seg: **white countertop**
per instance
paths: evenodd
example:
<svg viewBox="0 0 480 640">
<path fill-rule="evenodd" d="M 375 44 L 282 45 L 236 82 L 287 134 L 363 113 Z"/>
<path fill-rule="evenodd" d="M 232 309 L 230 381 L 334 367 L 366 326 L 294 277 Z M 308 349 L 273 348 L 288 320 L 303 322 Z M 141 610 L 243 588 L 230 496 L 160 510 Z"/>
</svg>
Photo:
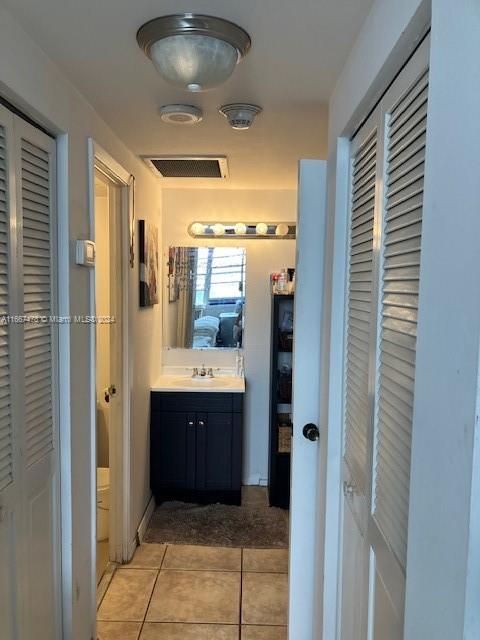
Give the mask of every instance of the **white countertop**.
<svg viewBox="0 0 480 640">
<path fill-rule="evenodd" d="M 163 392 L 204 392 L 227 393 L 245 393 L 245 378 L 240 376 L 219 374 L 212 378 L 193 378 L 187 373 L 178 374 L 166 373 L 160 376 L 151 388 L 152 391 Z"/>
</svg>

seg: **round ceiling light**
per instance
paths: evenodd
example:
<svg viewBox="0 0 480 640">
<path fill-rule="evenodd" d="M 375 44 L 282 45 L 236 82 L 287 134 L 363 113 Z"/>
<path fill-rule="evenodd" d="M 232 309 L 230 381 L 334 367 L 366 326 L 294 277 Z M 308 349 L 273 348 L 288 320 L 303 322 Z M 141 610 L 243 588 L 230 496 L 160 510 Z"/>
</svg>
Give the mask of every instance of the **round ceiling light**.
<svg viewBox="0 0 480 640">
<path fill-rule="evenodd" d="M 174 85 L 193 92 L 208 90 L 225 82 L 231 75 L 236 65 L 249 51 L 251 44 L 250 36 L 240 27 L 229 21 L 215 17 L 190 13 L 186 13 L 160 17 L 146 23 L 137 31 L 137 41 L 140 47 L 151 60 L 161 76 Z"/>
<path fill-rule="evenodd" d="M 224 225 L 220 223 L 217 223 L 213 225 L 212 228 L 214 235 L 221 236 L 219 235 L 224 235 L 225 231 L 225 229 Z"/>
<path fill-rule="evenodd" d="M 204 235 L 205 233 L 205 225 L 201 223 L 197 222 L 196 222 L 192 224 L 190 229 L 192 234 L 195 236 L 198 235 Z"/>
<path fill-rule="evenodd" d="M 289 230 L 289 226 L 285 223 L 281 223 L 276 226 L 275 233 L 278 236 L 284 236 L 288 235 Z"/>
<path fill-rule="evenodd" d="M 237 223 L 234 228 L 235 234 L 240 235 L 246 235 L 247 231 L 247 227 L 245 223 Z"/>
<path fill-rule="evenodd" d="M 201 122 L 203 115 L 201 109 L 191 105 L 172 104 L 170 105 L 165 105 L 160 108 L 160 117 L 163 122 L 170 124 L 191 125 Z"/>
</svg>

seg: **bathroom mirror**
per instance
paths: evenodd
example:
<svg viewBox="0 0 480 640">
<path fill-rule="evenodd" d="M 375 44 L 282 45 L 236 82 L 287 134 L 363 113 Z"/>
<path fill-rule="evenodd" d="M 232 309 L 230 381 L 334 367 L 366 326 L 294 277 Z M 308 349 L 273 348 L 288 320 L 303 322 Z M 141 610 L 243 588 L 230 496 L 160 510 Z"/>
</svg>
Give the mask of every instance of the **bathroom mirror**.
<svg viewBox="0 0 480 640">
<path fill-rule="evenodd" d="M 244 326 L 246 254 L 245 248 L 217 246 L 219 247 L 170 247 L 166 261 L 166 285 L 164 329 L 164 345 L 170 348 L 197 349 L 229 349 L 242 347 Z"/>
</svg>

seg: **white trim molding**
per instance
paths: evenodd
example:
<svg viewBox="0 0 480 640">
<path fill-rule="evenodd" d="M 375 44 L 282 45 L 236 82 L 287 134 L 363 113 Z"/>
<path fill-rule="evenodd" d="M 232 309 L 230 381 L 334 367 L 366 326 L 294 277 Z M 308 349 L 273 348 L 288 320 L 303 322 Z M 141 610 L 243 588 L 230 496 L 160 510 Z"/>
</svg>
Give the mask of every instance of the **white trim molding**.
<svg viewBox="0 0 480 640">
<path fill-rule="evenodd" d="M 88 157 L 90 234 L 94 234 L 95 192 L 95 169 L 99 170 L 121 188 L 121 209 L 122 223 L 121 227 L 122 265 L 122 318 L 123 322 L 122 339 L 122 360 L 123 382 L 122 387 L 125 391 L 122 395 L 122 428 L 113 454 L 114 458 L 113 463 L 117 469 L 115 486 L 111 486 L 112 504 L 116 504 L 115 522 L 112 538 L 116 556 L 110 559 L 119 563 L 128 562 L 133 552 L 130 538 L 131 522 L 131 437 L 131 398 L 133 379 L 133 363 L 131 355 L 132 331 L 129 284 L 130 280 L 129 253 L 129 223 L 133 206 L 131 174 L 127 171 L 98 144 L 90 137 L 88 143 Z M 90 410 L 91 432 L 92 445 L 96 442 L 96 390 L 95 325 L 91 325 L 90 332 L 91 351 L 90 355 L 91 369 L 90 383 L 92 400 Z M 91 499 L 91 516 L 94 523 L 96 515 L 96 458 L 92 453 L 91 468 L 92 494 Z M 95 274 L 93 269 L 90 274 L 90 308 L 92 315 L 95 308 Z M 96 550 L 95 527 L 92 531 L 92 557 L 95 557 Z M 96 592 L 95 565 L 92 569 L 92 592 L 94 597 Z M 92 446 L 92 452 L 96 449 Z M 92 605 L 96 608 L 96 602 Z"/>
<path fill-rule="evenodd" d="M 149 501 L 146 509 L 138 527 L 137 532 L 137 538 L 138 544 L 142 544 L 147 528 L 155 510 L 155 500 L 153 494 Z"/>
</svg>

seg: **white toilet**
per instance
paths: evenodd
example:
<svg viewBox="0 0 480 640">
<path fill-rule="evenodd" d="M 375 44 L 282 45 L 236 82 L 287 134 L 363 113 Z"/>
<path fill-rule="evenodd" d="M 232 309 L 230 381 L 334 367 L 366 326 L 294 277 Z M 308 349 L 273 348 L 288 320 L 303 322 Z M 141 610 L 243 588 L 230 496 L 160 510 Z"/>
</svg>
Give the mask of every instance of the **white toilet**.
<svg viewBox="0 0 480 640">
<path fill-rule="evenodd" d="M 102 541 L 108 539 L 109 535 L 109 518 L 110 496 L 110 469 L 105 467 L 98 467 L 97 472 L 97 541 Z"/>
</svg>

